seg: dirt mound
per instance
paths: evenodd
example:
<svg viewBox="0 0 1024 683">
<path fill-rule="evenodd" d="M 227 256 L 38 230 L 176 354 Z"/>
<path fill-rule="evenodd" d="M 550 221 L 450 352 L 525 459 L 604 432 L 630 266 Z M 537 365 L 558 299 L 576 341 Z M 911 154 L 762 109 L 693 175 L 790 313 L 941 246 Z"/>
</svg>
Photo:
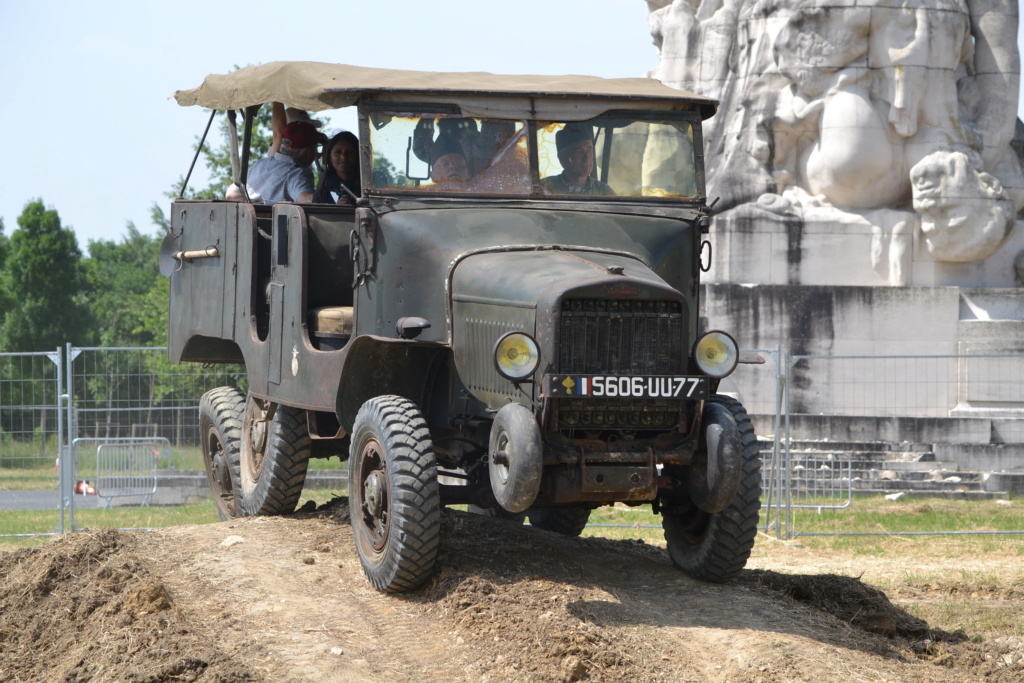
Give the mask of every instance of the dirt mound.
<svg viewBox="0 0 1024 683">
<path fill-rule="evenodd" d="M 339 500 L 286 517 L 245 519 L 199 527 L 177 527 L 152 533 L 84 532 L 44 548 L 0 554 L 0 680 L 133 681 L 566 681 L 815 681 L 819 680 L 1004 681 L 1024 679 L 1024 645 L 1014 639 L 986 644 L 963 642 L 965 634 L 940 632 L 892 603 L 884 593 L 853 578 L 824 574 L 801 575 L 749 569 L 730 585 L 709 585 L 690 580 L 673 568 L 664 549 L 641 542 L 567 538 L 514 523 L 445 510 L 437 573 L 422 590 L 399 596 L 376 593 L 364 578 L 353 545 L 346 501 Z"/>
<path fill-rule="evenodd" d="M 891 638 L 898 637 L 921 640 L 928 639 L 938 642 L 959 643 L 969 640 L 965 632 L 959 631 L 952 633 L 930 628 L 926 622 L 911 615 L 901 608 L 894 605 L 882 591 L 862 583 L 856 578 L 829 574 L 813 576 L 790 575 L 764 570 L 752 570 L 747 578 L 759 586 L 768 588 L 833 615 L 842 621 L 866 631 Z"/>
<path fill-rule="evenodd" d="M 0 553 L 0 680 L 238 681 L 258 680 L 245 666 L 211 644 L 207 633 L 196 632 L 176 607 L 166 588 L 149 574 L 145 560 L 137 555 L 131 535 L 109 530 L 72 535 L 47 547 Z"/>
</svg>

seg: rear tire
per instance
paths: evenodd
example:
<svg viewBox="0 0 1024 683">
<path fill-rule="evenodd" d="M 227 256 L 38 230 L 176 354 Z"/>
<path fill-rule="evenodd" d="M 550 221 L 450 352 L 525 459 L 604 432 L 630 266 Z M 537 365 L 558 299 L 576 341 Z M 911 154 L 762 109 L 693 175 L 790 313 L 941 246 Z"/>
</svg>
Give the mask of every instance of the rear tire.
<svg viewBox="0 0 1024 683">
<path fill-rule="evenodd" d="M 248 516 L 285 514 L 294 511 L 301 494 L 307 470 L 311 447 L 305 411 L 277 404 L 250 396 L 247 401 L 243 423 L 240 471 L 240 513 Z"/>
<path fill-rule="evenodd" d="M 511 521 L 521 524 L 525 522 L 527 515 L 525 512 L 515 513 L 510 512 L 499 506 L 488 508 L 484 508 L 471 504 L 466 508 L 469 513 L 483 516 Z"/>
<path fill-rule="evenodd" d="M 733 501 L 719 513 L 709 513 L 699 508 L 685 496 L 665 497 L 660 500 L 663 526 L 670 556 L 674 564 L 691 578 L 719 583 L 731 580 L 743 569 L 750 555 L 758 529 L 761 488 L 760 460 L 756 437 L 750 418 L 740 402 L 726 396 L 714 395 L 707 400 L 727 408 L 735 421 L 742 444 L 742 473 L 738 491 Z"/>
<path fill-rule="evenodd" d="M 588 523 L 591 509 L 578 507 L 568 507 L 543 510 L 531 509 L 528 513 L 531 526 L 567 536 L 576 537 L 580 535 Z"/>
<path fill-rule="evenodd" d="M 353 424 L 349 465 L 349 506 L 357 552 L 368 580 L 378 591 L 403 592 L 417 587 L 429 577 L 434 568 L 440 536 L 440 488 L 438 481 L 436 457 L 427 425 L 418 407 L 407 399 L 396 396 L 381 396 L 368 400 L 360 409 Z"/>
<path fill-rule="evenodd" d="M 202 442 L 201 446 L 205 470 L 219 516 L 225 521 L 240 515 L 237 503 L 237 496 L 240 490 L 239 477 L 243 416 L 245 405 L 245 395 L 236 388 L 224 386 L 208 391 L 202 396 L 199 406 L 199 427 Z"/>
</svg>

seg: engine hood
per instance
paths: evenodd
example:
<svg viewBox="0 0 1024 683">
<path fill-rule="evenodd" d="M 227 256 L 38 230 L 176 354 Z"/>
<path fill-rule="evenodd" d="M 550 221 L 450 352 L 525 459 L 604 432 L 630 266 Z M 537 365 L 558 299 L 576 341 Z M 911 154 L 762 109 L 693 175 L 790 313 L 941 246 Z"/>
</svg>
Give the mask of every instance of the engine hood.
<svg viewBox="0 0 1024 683">
<path fill-rule="evenodd" d="M 647 299 L 679 298 L 679 293 L 670 287 L 640 259 L 625 255 L 541 247 L 527 250 L 505 250 L 473 254 L 462 259 L 453 270 L 451 288 L 452 300 L 513 306 L 520 308 L 550 307 L 564 295 L 579 296 L 588 298 Z"/>
</svg>

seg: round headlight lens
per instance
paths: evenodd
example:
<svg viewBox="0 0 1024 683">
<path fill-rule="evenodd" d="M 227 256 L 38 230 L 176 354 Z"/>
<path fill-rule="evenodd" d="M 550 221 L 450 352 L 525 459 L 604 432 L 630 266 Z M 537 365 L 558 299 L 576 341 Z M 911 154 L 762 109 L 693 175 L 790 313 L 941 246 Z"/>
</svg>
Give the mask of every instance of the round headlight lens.
<svg viewBox="0 0 1024 683">
<path fill-rule="evenodd" d="M 725 332 L 717 331 L 711 331 L 699 338 L 694 347 L 693 357 L 701 371 L 714 378 L 722 378 L 729 375 L 735 368 L 738 362 L 738 348 L 734 339 Z"/>
<path fill-rule="evenodd" d="M 515 381 L 523 380 L 533 374 L 538 368 L 540 359 L 538 345 L 529 335 L 519 332 L 512 332 L 500 337 L 494 348 L 494 357 L 496 366 L 500 374 L 509 379 Z"/>
</svg>

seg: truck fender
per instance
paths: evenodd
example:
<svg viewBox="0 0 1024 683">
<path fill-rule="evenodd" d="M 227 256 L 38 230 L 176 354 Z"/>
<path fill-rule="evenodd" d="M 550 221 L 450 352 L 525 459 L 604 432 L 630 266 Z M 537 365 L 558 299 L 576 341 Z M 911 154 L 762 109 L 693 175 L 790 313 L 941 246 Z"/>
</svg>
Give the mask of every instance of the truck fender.
<svg viewBox="0 0 1024 683">
<path fill-rule="evenodd" d="M 702 431 L 700 443 L 707 455 L 706 463 L 694 464 L 689 468 L 687 485 L 690 498 L 697 507 L 709 513 L 720 513 L 733 501 L 738 491 L 742 473 L 743 447 L 739 429 L 733 416 L 727 407 L 719 403 L 708 401 L 704 406 L 702 417 Z"/>
<path fill-rule="evenodd" d="M 431 412 L 428 402 L 432 382 L 441 366 L 451 356 L 449 347 L 436 343 L 394 339 L 370 335 L 354 337 L 348 344 L 336 400 L 336 413 L 340 424 L 349 432 L 361 406 L 370 399 L 380 395 L 398 395 L 413 401 L 426 416 Z"/>
</svg>

